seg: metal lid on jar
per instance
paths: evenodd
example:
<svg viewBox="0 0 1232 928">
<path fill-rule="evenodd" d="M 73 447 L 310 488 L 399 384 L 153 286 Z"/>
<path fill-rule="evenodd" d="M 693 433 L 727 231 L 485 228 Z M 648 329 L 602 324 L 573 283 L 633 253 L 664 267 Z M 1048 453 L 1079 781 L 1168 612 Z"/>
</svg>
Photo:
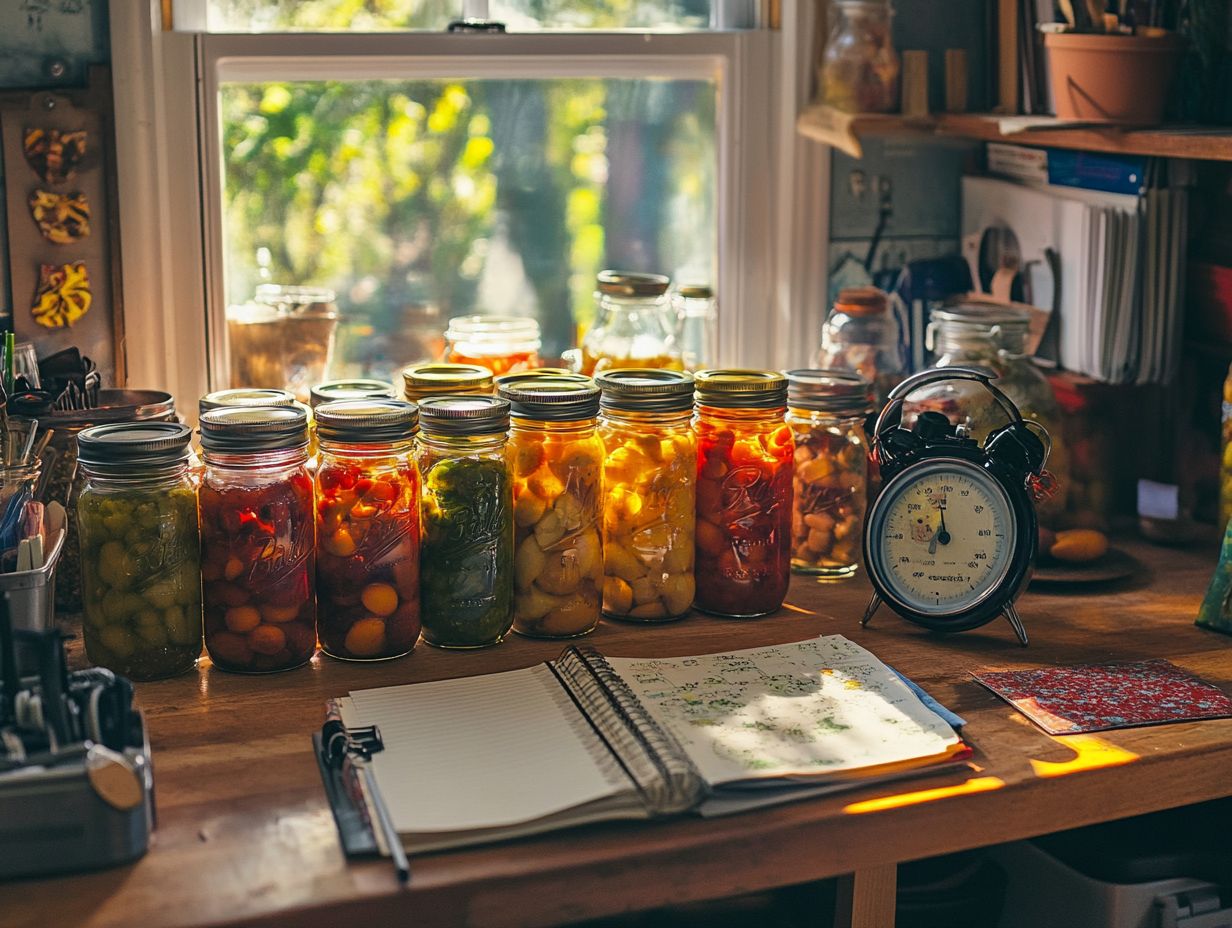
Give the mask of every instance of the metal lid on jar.
<svg viewBox="0 0 1232 928">
<path fill-rule="evenodd" d="M 310 393 L 310 405 L 314 410 L 321 404 L 343 400 L 358 399 L 395 398 L 394 386 L 389 382 L 371 379 L 327 381 L 312 387 Z"/>
<path fill-rule="evenodd" d="M 402 372 L 405 397 L 410 400 L 436 395 L 462 393 L 489 393 L 493 388 L 493 371 L 480 365 L 440 362 L 430 362 L 407 367 Z"/>
<path fill-rule="evenodd" d="M 188 458 L 192 432 L 186 425 L 170 422 L 133 422 L 106 424 L 85 429 L 77 435 L 78 461 L 88 468 L 120 464 L 125 468 L 176 464 Z"/>
<path fill-rule="evenodd" d="M 692 375 L 677 371 L 648 368 L 621 368 L 601 372 L 594 379 L 601 392 L 601 408 L 620 411 L 647 412 L 676 412 L 690 410 L 693 405 L 694 380 Z"/>
<path fill-rule="evenodd" d="M 958 304 L 951 306 L 944 306 L 933 309 L 930 314 L 930 321 L 943 326 L 959 326 L 986 329 L 998 326 L 1004 329 L 1016 328 L 1026 330 L 1030 325 L 1030 316 L 1026 311 L 1007 306 L 975 304 Z"/>
<path fill-rule="evenodd" d="M 818 369 L 797 369 L 786 372 L 788 383 L 788 405 L 797 408 L 839 414 L 860 415 L 871 410 L 871 385 L 868 380 L 853 372 Z"/>
<path fill-rule="evenodd" d="M 867 286 L 841 289 L 835 303 L 835 310 L 850 315 L 864 316 L 881 314 L 885 312 L 888 306 L 888 295 L 883 291 L 875 287 Z"/>
<path fill-rule="evenodd" d="M 683 285 L 676 291 L 681 298 L 690 299 L 712 299 L 714 294 L 713 289 L 708 285 L 700 284 L 698 285 Z"/>
<path fill-rule="evenodd" d="M 787 378 L 779 372 L 753 369 L 709 369 L 695 372 L 696 399 L 699 405 L 723 408 L 765 409 L 785 406 L 787 395 Z"/>
<path fill-rule="evenodd" d="M 291 392 L 279 389 L 238 388 L 215 391 L 205 395 L 199 399 L 199 413 L 202 414 L 210 410 L 226 406 L 288 406 L 296 404 L 296 398 Z"/>
<path fill-rule="evenodd" d="M 601 390 L 588 378 L 571 374 L 560 377 L 540 375 L 500 384 L 497 395 L 509 401 L 512 416 L 541 421 L 567 421 L 591 419 L 598 414 Z"/>
<path fill-rule="evenodd" d="M 340 400 L 323 403 L 314 410 L 314 415 L 318 437 L 323 441 L 378 444 L 404 441 L 412 437 L 418 426 L 419 410 L 414 403 L 387 398 Z"/>
<path fill-rule="evenodd" d="M 638 273 L 615 270 L 602 270 L 597 276 L 597 289 L 601 294 L 625 297 L 651 297 L 660 296 L 667 292 L 670 285 L 670 279 L 663 275 Z"/>
<path fill-rule="evenodd" d="M 588 384 L 593 382 L 588 376 L 562 368 L 533 368 L 533 369 L 518 371 L 505 374 L 495 378 L 496 391 L 499 396 L 501 388 L 510 385 L 521 384 L 548 378 L 578 383 Z"/>
<path fill-rule="evenodd" d="M 208 411 L 200 417 L 201 446 L 204 450 L 228 453 L 245 453 L 297 449 L 308 444 L 307 410 L 299 405 L 286 407 L 224 407 Z"/>
<path fill-rule="evenodd" d="M 496 397 L 476 395 L 444 395 L 426 398 L 419 404 L 420 424 L 423 433 L 429 437 L 442 436 L 494 435 L 506 433 L 509 427 L 510 404 L 507 400 Z"/>
</svg>

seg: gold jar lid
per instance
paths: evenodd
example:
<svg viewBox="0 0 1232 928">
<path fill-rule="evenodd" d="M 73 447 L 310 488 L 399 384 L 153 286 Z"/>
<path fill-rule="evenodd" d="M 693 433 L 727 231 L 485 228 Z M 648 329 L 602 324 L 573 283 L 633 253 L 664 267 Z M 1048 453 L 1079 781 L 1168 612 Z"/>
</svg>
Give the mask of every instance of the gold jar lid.
<svg viewBox="0 0 1232 928">
<path fill-rule="evenodd" d="M 786 406 L 787 378 L 777 371 L 749 369 L 708 369 L 695 372 L 694 376 L 696 401 L 700 405 L 722 408 L 739 408 L 762 409 Z"/>
<path fill-rule="evenodd" d="M 487 368 L 479 365 L 443 362 L 431 362 L 409 366 L 402 371 L 405 399 L 416 401 L 425 397 L 450 394 L 491 394 L 493 387 L 493 373 Z"/>
<path fill-rule="evenodd" d="M 664 295 L 670 286 L 670 279 L 662 275 L 628 272 L 616 270 L 603 270 L 597 276 L 597 289 L 602 294 L 621 297 L 655 297 Z"/>
</svg>

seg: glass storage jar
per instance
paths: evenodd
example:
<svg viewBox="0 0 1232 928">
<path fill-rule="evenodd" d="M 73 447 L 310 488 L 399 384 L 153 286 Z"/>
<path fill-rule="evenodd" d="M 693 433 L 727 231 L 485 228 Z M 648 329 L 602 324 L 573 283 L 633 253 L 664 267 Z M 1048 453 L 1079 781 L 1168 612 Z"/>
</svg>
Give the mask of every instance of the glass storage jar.
<svg viewBox="0 0 1232 928">
<path fill-rule="evenodd" d="M 391 383 L 373 379 L 330 380 L 311 387 L 309 405 L 314 411 L 319 405 L 330 402 L 358 399 L 392 399 L 396 397 L 395 390 Z"/>
<path fill-rule="evenodd" d="M 209 411 L 200 418 L 201 440 L 205 463 L 199 491 L 205 643 L 212 662 L 222 670 L 250 673 L 281 671 L 307 663 L 316 649 L 314 492 L 307 466 L 308 427 L 306 409 L 297 407 L 225 407 Z"/>
<path fill-rule="evenodd" d="M 679 339 L 684 369 L 691 371 L 717 366 L 718 361 L 718 322 L 717 307 L 712 289 L 705 285 L 688 285 L 680 288 L 675 295 L 675 301 L 680 333 Z"/>
<path fill-rule="evenodd" d="M 450 395 L 491 395 L 493 391 L 493 375 L 491 370 L 481 365 L 433 362 L 409 366 L 403 370 L 404 398 L 408 401 L 417 402 L 433 396 Z"/>
<path fill-rule="evenodd" d="M 282 376 L 275 382 L 237 378 L 236 360 L 261 358 L 262 351 L 249 351 L 246 340 L 235 341 L 242 334 L 239 327 L 229 325 L 230 347 L 233 370 L 233 384 L 240 386 L 271 386 L 275 383 L 281 384 L 294 393 L 299 401 L 307 403 L 311 386 L 325 379 L 332 360 L 339 315 L 334 291 L 323 287 L 262 284 L 256 288 L 255 303 L 275 308 L 278 314 L 275 329 L 278 333 L 275 348 L 280 354 Z"/>
<path fill-rule="evenodd" d="M 532 318 L 488 315 L 470 315 L 450 319 L 445 335 L 446 343 L 445 362 L 480 365 L 487 368 L 495 375 L 538 367 L 540 363 L 541 334 L 538 322 Z"/>
<path fill-rule="evenodd" d="M 696 441 L 692 427 L 693 378 L 687 373 L 652 369 L 625 369 L 604 372 L 595 377 L 601 392 L 600 434 L 605 445 L 604 478 L 605 498 L 603 532 L 604 554 L 603 611 L 606 616 L 644 622 L 677 620 L 689 612 L 694 596 Z"/>
<path fill-rule="evenodd" d="M 790 578 L 794 443 L 791 430 L 785 423 L 788 380 L 780 373 L 767 371 L 715 369 L 695 373 L 696 403 L 694 422 L 698 443 L 696 572 L 706 580 L 698 586 L 694 605 L 706 612 L 729 617 L 754 617 L 777 611 L 786 595 Z"/>
<path fill-rule="evenodd" d="M 682 370 L 683 364 L 677 338 L 677 322 L 668 292 L 670 281 L 666 276 L 605 270 L 598 275 L 595 296 L 598 310 L 595 324 L 585 335 L 580 346 L 581 373 L 592 376 L 603 371 L 624 368 L 648 368 Z"/>
<path fill-rule="evenodd" d="M 419 411 L 414 404 L 392 399 L 358 399 L 324 403 L 315 409 L 320 452 L 316 477 L 318 641 L 327 655 L 348 660 L 378 660 L 403 656 L 414 648 L 420 632 L 419 560 L 420 552 L 419 478 L 412 452 Z"/>
<path fill-rule="evenodd" d="M 831 0 L 833 27 L 823 53 L 820 75 L 823 103 L 845 112 L 858 113 L 888 113 L 898 111 L 900 61 L 892 43 L 891 24 L 893 12 L 888 0 Z"/>
<path fill-rule="evenodd" d="M 513 499 L 507 452 L 509 402 L 491 396 L 452 396 L 429 397 L 420 404 L 419 464 L 422 480 L 421 608 L 424 639 L 433 646 L 448 648 L 479 648 L 500 643 L 513 625 Z"/>
<path fill-rule="evenodd" d="M 802 369 L 788 372 L 788 423 L 794 435 L 794 465 L 792 531 L 792 567 L 796 572 L 829 578 L 846 577 L 855 573 L 862 555 L 861 544 L 868 485 L 868 444 L 864 429 L 865 418 L 872 410 L 869 401 L 869 383 L 858 375 L 847 372 Z"/>
<path fill-rule="evenodd" d="M 189 472 L 190 429 L 177 423 L 128 423 L 96 426 L 78 434 L 78 461 L 85 479 L 76 506 L 82 577 L 83 640 L 90 662 L 141 682 L 190 671 L 202 652 L 202 606 L 196 489 Z"/>
<path fill-rule="evenodd" d="M 857 373 L 872 384 L 872 399 L 877 408 L 883 406 L 891 389 L 906 377 L 907 363 L 900 320 L 890 305 L 888 294 L 874 287 L 855 287 L 841 290 L 838 298 L 823 324 L 821 346 L 818 356 L 818 368 Z"/>
<path fill-rule="evenodd" d="M 511 403 L 511 450 L 515 531 L 515 583 L 514 630 L 529 637 L 568 638 L 590 633 L 599 623 L 604 572 L 600 532 L 602 524 L 602 467 L 605 450 L 596 430 L 600 393 L 592 381 L 539 375 L 532 375 L 500 386 L 500 396 Z"/>
</svg>

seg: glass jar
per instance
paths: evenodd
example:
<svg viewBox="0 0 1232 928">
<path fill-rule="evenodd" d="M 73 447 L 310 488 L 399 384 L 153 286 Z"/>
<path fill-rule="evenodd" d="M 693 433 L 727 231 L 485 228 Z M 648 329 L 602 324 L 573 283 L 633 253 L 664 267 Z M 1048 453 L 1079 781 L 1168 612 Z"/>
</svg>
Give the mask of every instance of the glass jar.
<svg viewBox="0 0 1232 928">
<path fill-rule="evenodd" d="M 899 57 L 892 44 L 891 24 L 893 12 L 888 0 L 832 0 L 832 29 L 822 57 L 820 80 L 823 102 L 832 107 L 850 113 L 895 113 L 899 106 Z"/>
<path fill-rule="evenodd" d="M 308 402 L 310 387 L 325 379 L 333 356 L 338 318 L 335 291 L 324 287 L 263 284 L 256 287 L 255 302 L 275 309 L 278 315 L 274 330 L 278 333 L 275 347 L 280 355 L 282 373 L 278 381 L 232 380 L 236 386 L 284 386 L 293 393 L 300 402 Z M 229 334 L 232 340 L 230 353 L 233 359 L 246 357 L 246 345 L 235 345 L 236 329 L 229 326 Z"/>
<path fill-rule="evenodd" d="M 430 397 L 420 404 L 419 466 L 422 477 L 421 601 L 424 639 L 433 646 L 448 648 L 479 648 L 500 643 L 513 625 L 514 584 L 513 557 L 513 499 L 507 452 L 509 402 L 495 397 L 455 396 Z"/>
<path fill-rule="evenodd" d="M 706 581 L 698 586 L 694 604 L 704 611 L 728 617 L 753 617 L 775 612 L 783 603 L 790 579 L 794 444 L 791 429 L 785 424 L 787 379 L 777 372 L 745 370 L 708 370 L 695 373 L 697 408 L 693 419 L 698 441 L 696 571 Z"/>
<path fill-rule="evenodd" d="M 470 315 L 450 319 L 445 335 L 446 347 L 444 360 L 453 363 L 481 365 L 497 375 L 538 367 L 540 363 L 541 334 L 538 322 L 532 318 L 489 315 Z"/>
<path fill-rule="evenodd" d="M 794 469 L 792 527 L 792 567 L 796 572 L 828 578 L 848 577 L 855 573 L 862 555 L 861 542 L 868 487 L 868 444 L 863 421 L 871 411 L 868 381 L 852 373 L 818 370 L 794 370 L 788 372 L 788 423 L 794 435 Z"/>
<path fill-rule="evenodd" d="M 190 429 L 177 423 L 130 423 L 96 426 L 78 434 L 78 459 L 85 481 L 76 506 L 82 582 L 83 639 L 89 661 L 140 682 L 171 676 L 191 670 L 202 651 L 202 600 L 196 490 L 189 472 Z"/>
<path fill-rule="evenodd" d="M 872 384 L 873 401 L 876 408 L 883 406 L 890 391 L 905 378 L 908 367 L 899 317 L 890 307 L 888 294 L 874 287 L 857 287 L 840 290 L 838 299 L 823 324 L 821 347 L 818 356 L 818 367 L 822 369 L 855 372 Z"/>
<path fill-rule="evenodd" d="M 432 396 L 451 395 L 491 395 L 493 391 L 493 373 L 487 368 L 479 365 L 433 362 L 409 366 L 403 370 L 404 399 L 417 403 Z"/>
<path fill-rule="evenodd" d="M 625 369 L 604 372 L 595 378 L 602 392 L 600 431 L 605 447 L 604 563 L 603 611 L 606 616 L 634 621 L 657 622 L 676 620 L 687 614 L 694 599 L 695 516 L 697 449 L 692 425 L 693 379 L 688 373 L 649 369 Z"/>
<path fill-rule="evenodd" d="M 205 643 L 213 664 L 223 670 L 250 673 L 280 671 L 304 664 L 312 657 L 316 646 L 314 493 L 307 467 L 308 426 L 305 408 L 295 407 L 225 407 L 205 412 L 200 421 L 205 467 L 199 491 Z"/>
<path fill-rule="evenodd" d="M 602 485 L 603 445 L 596 430 L 600 391 L 591 381 L 528 374 L 528 378 L 500 386 L 500 396 L 511 403 L 511 448 L 515 533 L 515 583 L 514 630 L 528 637 L 567 638 L 588 634 L 600 621 L 601 593 L 604 575 L 601 536 L 603 496 Z"/>
<path fill-rule="evenodd" d="M 605 270 L 598 275 L 595 297 L 598 311 L 595 325 L 587 332 L 580 345 L 581 373 L 591 376 L 607 370 L 627 368 L 684 369 L 677 338 L 677 322 L 668 293 L 670 282 L 666 276 Z"/>
<path fill-rule="evenodd" d="M 1057 482 L 1058 491 L 1036 505 L 1040 520 L 1054 528 L 1065 512 L 1068 483 L 1068 458 L 1060 422 L 1060 410 L 1048 380 L 1027 354 L 1026 343 L 1029 331 L 1029 318 L 1024 311 L 1002 306 L 957 305 L 933 310 L 927 333 L 927 349 L 936 353 L 934 367 L 973 366 L 988 368 L 997 374 L 996 384 L 1019 409 L 1024 419 L 1037 421 L 1048 431 L 1052 445 L 1046 466 Z M 939 411 L 957 425 L 961 419 L 974 439 L 982 443 L 990 432 L 1006 423 L 1005 415 L 988 392 L 970 381 L 947 381 L 916 391 L 904 405 L 904 420 L 909 423 L 920 410 Z"/>
<path fill-rule="evenodd" d="M 361 661 L 388 659 L 410 653 L 420 634 L 419 556 L 420 550 L 419 476 L 411 454 L 419 412 L 414 404 L 392 399 L 359 399 L 324 403 L 315 409 L 320 452 L 316 478 L 316 572 L 318 611 L 317 636 L 323 650 L 332 657 Z"/>
<path fill-rule="evenodd" d="M 323 403 L 357 399 L 392 399 L 396 397 L 394 386 L 389 382 L 370 379 L 355 379 L 328 381 L 311 387 L 309 405 L 314 410 Z"/>
<path fill-rule="evenodd" d="M 676 293 L 675 302 L 680 330 L 680 343 L 683 364 L 686 370 L 693 371 L 716 366 L 718 362 L 718 321 L 717 308 L 712 289 L 704 285 L 682 286 Z"/>
</svg>

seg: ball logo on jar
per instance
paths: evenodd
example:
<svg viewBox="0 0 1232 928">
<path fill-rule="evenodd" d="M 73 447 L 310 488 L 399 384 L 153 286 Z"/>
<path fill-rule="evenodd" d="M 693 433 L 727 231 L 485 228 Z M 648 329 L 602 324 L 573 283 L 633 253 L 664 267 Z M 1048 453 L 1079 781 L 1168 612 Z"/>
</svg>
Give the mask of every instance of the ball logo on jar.
<svg viewBox="0 0 1232 928">
<path fill-rule="evenodd" d="M 501 501 L 501 488 L 493 486 L 467 500 L 466 506 L 452 506 L 448 514 L 448 521 L 443 523 L 445 531 L 441 540 L 450 546 L 462 549 L 481 548 L 492 543 L 500 535 L 505 518 L 506 508 Z"/>
<path fill-rule="evenodd" d="M 313 551 L 314 535 L 304 523 L 291 528 L 289 543 L 282 541 L 276 536 L 270 536 L 264 539 L 255 539 L 258 544 L 263 543 L 259 556 L 253 561 L 248 574 L 248 582 L 273 582 L 288 575 L 303 565 Z"/>
<path fill-rule="evenodd" d="M 386 556 L 403 544 L 408 537 L 414 533 L 414 526 L 411 513 L 389 514 L 384 518 L 371 519 L 363 538 L 365 568 L 370 571 L 380 567 Z"/>
<path fill-rule="evenodd" d="M 754 527 L 768 530 L 766 537 L 769 542 L 773 543 L 775 524 L 768 519 L 778 508 L 778 499 L 763 478 L 762 468 L 755 464 L 735 466 L 724 478 L 721 485 L 723 510 L 730 518 L 730 527 L 748 530 Z"/>
<path fill-rule="evenodd" d="M 140 575 L 152 575 L 170 572 L 179 566 L 187 557 L 182 536 L 178 535 L 176 527 L 173 523 L 167 523 L 153 540 L 135 546 L 131 554 L 133 573 Z"/>
</svg>

